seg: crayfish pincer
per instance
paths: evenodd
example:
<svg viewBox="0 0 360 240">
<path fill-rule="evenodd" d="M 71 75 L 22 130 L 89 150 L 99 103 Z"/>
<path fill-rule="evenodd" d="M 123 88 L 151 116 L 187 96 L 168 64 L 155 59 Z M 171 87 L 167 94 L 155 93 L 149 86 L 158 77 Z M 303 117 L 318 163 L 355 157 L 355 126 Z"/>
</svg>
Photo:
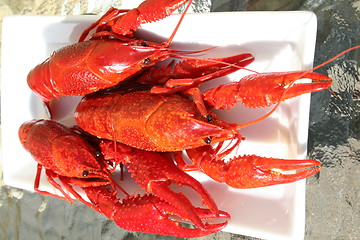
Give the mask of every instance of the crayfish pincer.
<svg viewBox="0 0 360 240">
<path fill-rule="evenodd" d="M 181 226 L 179 222 L 169 218 L 169 216 L 182 216 L 184 215 L 182 211 L 171 204 L 151 194 L 149 194 L 142 196 L 129 196 L 120 201 L 112 196 L 113 194 L 109 188 L 103 187 L 89 187 L 84 189 L 84 191 L 94 206 L 102 210 L 100 212 L 113 221 L 120 227 L 127 230 L 163 235 L 167 235 L 188 238 L 193 238 L 208 235 L 220 231 L 226 226 L 226 222 L 222 223 L 211 224 L 205 223 L 205 230 L 198 228 L 189 228 Z M 200 208 L 195 208 L 195 213 L 202 219 L 211 219 L 216 217 L 209 210 Z M 230 216 L 227 213 L 220 211 L 220 217 L 228 218 Z"/>
</svg>

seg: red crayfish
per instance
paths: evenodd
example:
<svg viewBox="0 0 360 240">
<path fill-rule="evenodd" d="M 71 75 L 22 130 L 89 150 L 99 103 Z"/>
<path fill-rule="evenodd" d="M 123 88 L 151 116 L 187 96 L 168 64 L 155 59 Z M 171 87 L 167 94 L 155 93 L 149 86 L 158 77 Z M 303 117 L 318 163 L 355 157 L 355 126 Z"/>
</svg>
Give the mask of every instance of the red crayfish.
<svg viewBox="0 0 360 240">
<path fill-rule="evenodd" d="M 182 171 L 169 159 L 164 154 L 139 150 L 122 144 L 108 141 L 102 141 L 94 146 L 85 140 L 85 136 L 56 122 L 49 120 L 33 120 L 23 124 L 19 130 L 19 138 L 25 149 L 31 153 L 38 163 L 38 172 L 34 185 L 35 190 L 41 193 L 58 197 L 72 202 L 74 201 L 66 191 L 70 192 L 77 199 L 113 220 L 122 228 L 133 231 L 145 231 L 149 233 L 171 235 L 185 237 L 196 237 L 213 233 L 220 230 L 225 226 L 227 222 L 216 224 L 203 224 L 202 220 L 212 218 L 230 218 L 227 213 L 219 210 L 205 189 L 199 182 Z M 132 196 L 115 183 L 110 174 L 118 163 L 128 164 L 129 170 L 138 182 L 149 194 L 142 196 Z M 198 192 L 209 209 L 197 208 L 193 206 L 186 196 L 181 193 L 174 192 L 168 187 L 172 182 L 182 185 L 188 185 Z M 41 168 L 45 168 L 48 180 L 54 187 L 62 192 L 65 197 L 38 190 Z M 176 215 L 195 224 L 199 228 L 193 229 L 182 227 L 177 221 L 169 219 L 168 215 Z M 127 195 L 123 200 L 117 198 L 117 186 Z M 74 188 L 79 186 L 90 202 L 86 201 Z M 39 146 L 34 142 L 42 142 Z"/>
<path fill-rule="evenodd" d="M 242 137 L 238 130 L 244 125 L 228 123 L 220 119 L 210 110 L 204 118 L 194 101 L 175 94 L 165 95 L 153 94 L 149 91 L 136 91 L 131 93 L 103 95 L 95 97 L 85 97 L 78 106 L 75 113 L 75 118 L 79 126 L 87 132 L 97 137 L 123 143 L 133 147 L 149 151 L 174 152 L 186 150 L 195 166 L 190 168 L 203 170 L 208 175 L 218 181 L 225 182 L 229 185 L 236 188 L 247 188 L 260 187 L 283 183 L 292 182 L 312 175 L 319 171 L 320 162 L 312 160 L 288 160 L 267 158 L 255 156 L 238 156 L 226 162 L 220 160 L 241 143 Z M 221 104 L 221 100 L 226 99 L 226 95 L 230 91 L 234 102 L 242 101 L 248 106 L 256 106 L 260 107 L 305 93 L 327 88 L 331 83 L 329 78 L 321 74 L 314 73 L 306 74 L 306 76 L 316 80 L 326 80 L 322 82 L 318 82 L 293 85 L 293 90 L 283 88 L 303 72 L 290 73 L 272 74 L 270 78 L 261 78 L 269 74 L 261 74 L 255 79 L 251 76 L 244 78 L 238 83 L 233 83 L 219 86 L 204 93 L 205 107 L 222 108 L 234 105 L 231 101 Z M 219 146 L 213 149 L 209 144 L 218 142 L 221 147 L 225 140 L 233 140 L 234 144 L 222 153 Z M 263 90 L 264 94 L 251 98 L 247 89 L 254 85 L 259 87 L 259 91 Z M 279 169 L 283 171 L 298 170 L 292 174 L 282 174 L 272 169 Z M 176 159 L 180 166 L 186 166 L 177 152 Z M 267 90 L 262 86 L 269 87 L 271 91 Z M 225 94 L 218 94 L 217 90 L 221 91 Z M 251 102 L 258 102 L 257 105 Z"/>
<path fill-rule="evenodd" d="M 27 81 L 30 88 L 47 103 L 53 98 L 57 98 L 63 96 L 79 96 L 87 94 L 103 89 L 111 87 L 123 81 L 139 74 L 153 65 L 170 57 L 187 58 L 189 54 L 203 51 L 181 51 L 170 49 L 169 46 L 175 33 L 177 28 L 167 42 L 160 44 L 132 38 L 132 33 L 141 23 L 154 21 L 169 15 L 180 6 L 189 0 L 174 0 L 165 2 L 153 0 L 149 0 L 144 2 L 137 8 L 130 11 L 123 15 L 117 16 L 120 13 L 118 9 L 112 8 L 100 19 L 86 30 L 80 38 L 78 43 L 64 47 L 56 51 L 47 59 L 42 63 L 37 66 L 28 74 Z M 239 66 L 245 66 L 253 60 L 250 54 L 240 54 L 240 62 Z M 97 30 L 88 41 L 84 41 L 88 32 L 97 26 Z M 124 27 L 128 30 L 124 32 Z M 189 6 L 192 1 L 189 1 Z"/>
<path fill-rule="evenodd" d="M 140 24 L 158 20 L 169 15 L 182 4 L 191 0 L 171 0 L 167 1 L 147 0 L 134 10 L 124 11 L 113 8 L 83 32 L 78 42 L 54 52 L 47 60 L 33 69 L 28 76 L 29 87 L 47 103 L 53 98 L 64 96 L 76 96 L 88 94 L 77 107 L 75 118 L 81 130 L 69 129 L 54 121 L 36 120 L 25 123 L 20 127 L 19 136 L 24 148 L 29 151 L 38 163 L 38 173 L 33 187 L 41 193 L 60 197 L 69 201 L 73 201 L 69 194 L 111 219 L 120 227 L 128 230 L 185 237 L 197 237 L 207 235 L 223 229 L 227 223 L 204 223 L 207 219 L 230 218 L 229 214 L 218 209 L 208 192 L 198 181 L 186 174 L 182 170 L 200 170 L 219 182 L 223 182 L 235 188 L 251 188 L 291 182 L 311 176 L 320 170 L 320 162 L 313 160 L 289 160 L 261 157 L 253 155 L 237 156 L 226 162 L 222 160 L 239 145 L 244 138 L 238 130 L 269 116 L 272 111 L 265 116 L 248 124 L 229 123 L 219 118 L 211 109 L 227 109 L 239 103 L 249 107 L 277 106 L 281 101 L 307 93 L 323 90 L 331 86 L 331 79 L 324 75 L 307 71 L 253 74 L 242 78 L 239 82 L 220 85 L 203 93 L 198 88 L 203 82 L 232 73 L 250 64 L 254 59 L 251 54 L 240 54 L 229 57 L 213 59 L 195 59 L 189 55 L 203 51 L 181 51 L 168 48 L 181 20 L 168 40 L 162 44 L 136 39 L 133 34 Z M 129 195 L 112 177 L 116 165 L 127 165 L 133 177 L 147 193 L 142 196 Z M 172 183 L 190 186 L 199 194 L 206 208 L 195 207 L 184 194 L 175 192 L 168 186 Z M 64 197 L 38 190 L 41 168 L 44 168 L 49 181 L 53 186 L 61 191 Z M 152 65 L 171 57 L 186 59 L 176 64 L 172 63 L 158 68 Z M 170 215 L 176 215 L 198 227 L 193 229 L 183 227 Z M 183 158 L 182 150 L 186 152 L 193 164 L 189 167 Z M 296 83 L 300 78 L 311 78 L 313 83 Z M 79 187 L 86 198 L 76 191 Z M 292 169 L 293 173 L 280 173 Z"/>
</svg>

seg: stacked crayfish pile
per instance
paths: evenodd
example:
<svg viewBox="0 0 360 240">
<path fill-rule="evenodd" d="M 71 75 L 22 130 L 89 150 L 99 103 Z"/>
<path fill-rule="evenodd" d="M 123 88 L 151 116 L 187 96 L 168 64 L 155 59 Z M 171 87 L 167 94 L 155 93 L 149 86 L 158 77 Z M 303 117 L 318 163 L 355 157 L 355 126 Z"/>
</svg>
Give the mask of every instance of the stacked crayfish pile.
<svg viewBox="0 0 360 240">
<path fill-rule="evenodd" d="M 135 38 L 133 34 L 141 23 L 151 22 L 167 17 L 187 0 L 162 1 L 156 0 L 146 0 L 136 9 L 125 11 L 113 8 L 83 32 L 78 43 L 57 50 L 45 61 L 33 69 L 28 76 L 28 85 L 48 106 L 51 99 L 66 96 L 84 96 L 76 110 L 75 116 L 78 126 L 68 128 L 52 120 L 34 120 L 24 123 L 19 130 L 19 136 L 22 144 L 38 163 L 38 170 L 34 185 L 36 191 L 74 202 L 73 197 L 116 222 L 118 226 L 127 230 L 183 237 L 199 237 L 219 231 L 225 227 L 229 214 L 219 209 L 205 188 L 200 183 L 184 172 L 190 170 L 200 170 L 215 180 L 236 188 L 253 188 L 291 182 L 308 177 L 319 171 L 321 163 L 314 160 L 288 160 L 260 157 L 253 155 L 238 156 L 226 162 L 221 160 L 238 146 L 243 138 L 239 131 L 242 125 L 223 121 L 210 110 L 230 108 L 240 102 L 249 107 L 260 107 L 269 106 L 299 95 L 328 88 L 331 84 L 330 77 L 310 72 L 257 73 L 242 78 L 239 82 L 227 84 L 202 92 L 198 88 L 203 82 L 229 74 L 245 67 L 255 60 L 251 54 L 240 54 L 224 58 L 210 59 L 197 59 L 191 55 L 202 51 L 182 51 L 171 49 L 170 45 L 177 28 L 167 42 L 159 44 Z M 113 178 L 114 170 L 119 166 L 126 165 L 136 181 L 147 193 L 135 196 L 128 193 Z M 184 194 L 173 191 L 170 187 L 172 183 L 191 186 L 200 196 L 205 208 L 195 207 Z M 62 192 L 61 196 L 39 190 L 40 173 L 44 168 L 48 179 L 53 186 Z M 153 65 L 169 58 L 181 58 L 180 63 L 159 67 Z M 191 228 L 180 225 L 173 216 L 196 226 Z M 313 83 L 295 83 L 299 78 L 311 78 Z M 185 152 L 193 164 L 188 166 L 183 158 Z M 291 174 L 282 174 L 279 169 L 284 171 L 293 170 Z M 220 218 L 215 224 L 206 220 Z M 76 189 L 81 189 L 82 195 Z M 230 144 L 223 143 L 230 140 Z"/>
</svg>

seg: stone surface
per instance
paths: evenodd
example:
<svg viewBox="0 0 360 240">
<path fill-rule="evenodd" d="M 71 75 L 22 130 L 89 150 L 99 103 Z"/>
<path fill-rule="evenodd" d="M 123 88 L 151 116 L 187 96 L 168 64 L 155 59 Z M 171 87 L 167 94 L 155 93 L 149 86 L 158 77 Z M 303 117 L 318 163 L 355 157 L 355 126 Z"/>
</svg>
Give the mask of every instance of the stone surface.
<svg viewBox="0 0 360 240">
<path fill-rule="evenodd" d="M 332 87 L 333 95 L 326 90 L 312 95 L 308 151 L 309 157 L 320 160 L 324 166 L 321 173 L 307 180 L 306 232 L 305 239 L 309 240 L 320 239 L 360 239 L 360 127 L 360 75 L 359 71 L 360 49 L 342 56 L 317 71 L 331 76 L 335 81 Z M 129 232 L 118 228 L 104 217 L 79 203 L 69 204 L 65 201 L 1 185 L 0 194 L 0 239 L 121 239 L 125 240 L 136 239 L 179 239 L 174 237 L 160 236 Z M 360 28 L 360 1 L 354 0 L 302 0 L 298 1 L 286 0 L 198 0 L 192 10 L 196 12 L 217 11 L 272 10 L 309 10 L 315 12 L 318 18 L 318 33 L 315 58 L 315 65 L 323 62 L 345 49 L 359 44 Z M 0 0 L 0 20 L 6 15 L 74 15 L 88 13 L 102 13 L 110 6 L 120 7 L 124 4 L 128 4 L 131 0 L 117 1 L 113 0 L 99 1 L 63 0 Z M 221 232 L 201 239 L 222 239 L 231 240 L 252 238 Z"/>
</svg>

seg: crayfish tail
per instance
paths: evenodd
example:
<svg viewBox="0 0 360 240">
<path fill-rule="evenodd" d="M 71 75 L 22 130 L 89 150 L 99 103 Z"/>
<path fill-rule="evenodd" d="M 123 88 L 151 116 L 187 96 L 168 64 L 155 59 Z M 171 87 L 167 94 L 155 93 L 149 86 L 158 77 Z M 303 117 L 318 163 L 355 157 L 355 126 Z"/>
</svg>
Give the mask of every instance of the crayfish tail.
<svg viewBox="0 0 360 240">
<path fill-rule="evenodd" d="M 50 99 L 55 98 L 59 96 L 59 92 L 55 89 L 51 80 L 50 70 L 49 63 L 49 58 L 42 63 L 38 65 L 33 69 L 30 71 L 27 77 L 27 83 L 31 90 L 35 93 L 41 98 L 44 103 L 49 103 Z"/>
</svg>

